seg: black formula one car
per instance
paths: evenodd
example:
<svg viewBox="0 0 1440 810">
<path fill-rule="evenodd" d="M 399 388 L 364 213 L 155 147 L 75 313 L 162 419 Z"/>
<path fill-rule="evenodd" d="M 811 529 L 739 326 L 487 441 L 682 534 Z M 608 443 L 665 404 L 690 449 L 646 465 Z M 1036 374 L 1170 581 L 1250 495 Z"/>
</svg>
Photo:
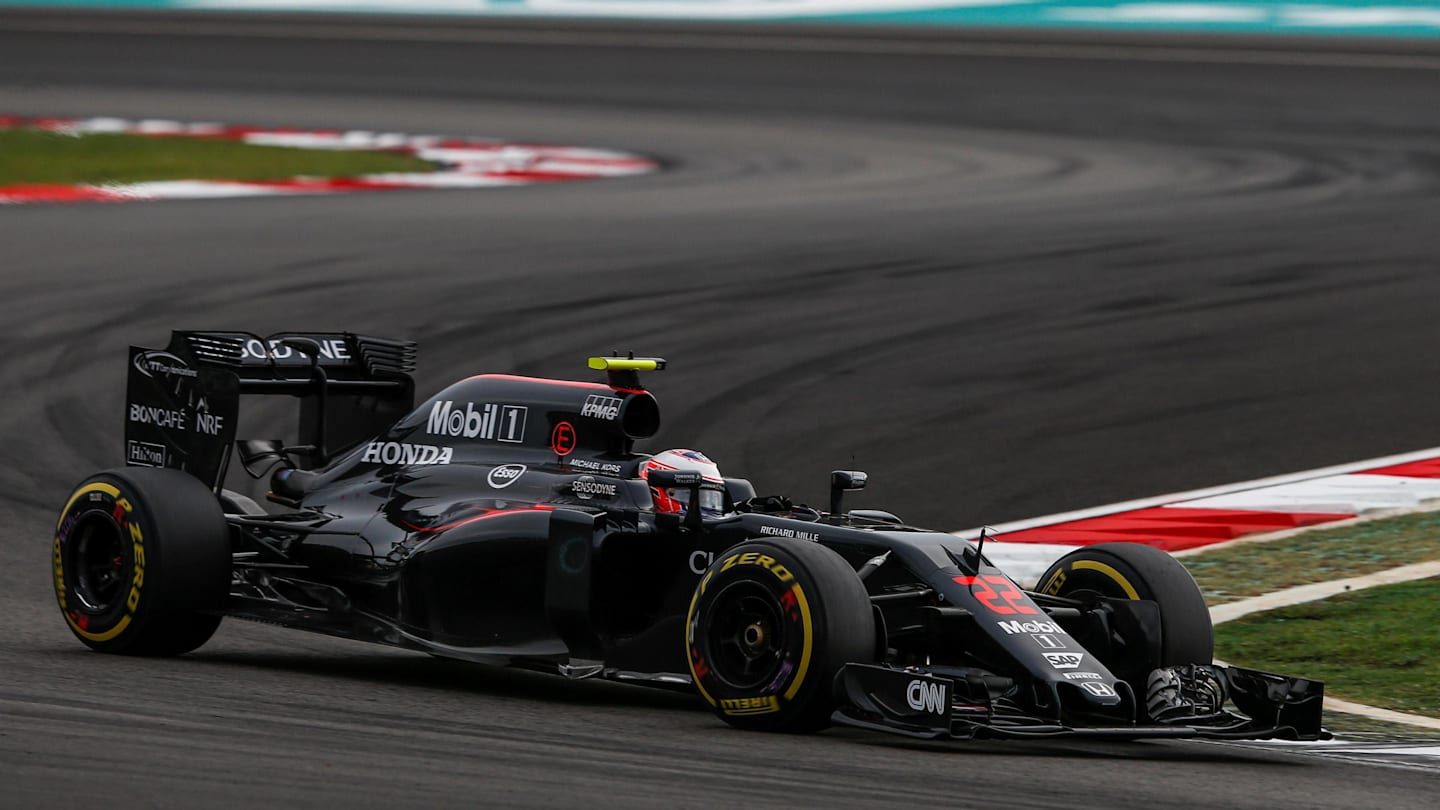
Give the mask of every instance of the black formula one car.
<svg viewBox="0 0 1440 810">
<path fill-rule="evenodd" d="M 661 414 L 639 373 L 665 367 L 659 358 L 591 358 L 590 367 L 608 372 L 607 384 L 487 374 L 458 381 L 414 407 L 413 343 L 348 334 L 176 332 L 166 350 L 131 348 L 126 409 L 126 466 L 93 475 L 76 488 L 60 513 L 53 549 L 54 587 L 64 619 L 77 638 L 98 651 L 149 655 L 179 655 L 205 644 L 224 617 L 250 619 L 469 661 L 696 691 L 733 727 L 810 732 L 833 722 L 925 738 L 1115 737 L 1321 738 L 1322 683 L 1212 664 L 1213 636 L 1206 606 L 1192 577 L 1168 555 L 1148 546 L 1114 542 L 1064 556 L 1027 592 L 983 556 L 983 544 L 908 526 L 886 511 L 842 509 L 844 493 L 864 487 L 863 472 L 836 471 L 827 511 L 756 495 L 749 482 L 676 469 L 637 473 L 649 457 L 633 452 L 634 441 L 655 435 Z M 236 437 L 241 395 L 289 395 L 299 399 L 299 444 Z M 273 510 L 221 487 L 233 456 L 256 478 L 268 477 Z M 690 507 L 681 513 L 658 512 L 651 488 L 675 493 Z M 717 513 L 699 509 L 704 491 L 723 502 Z"/>
</svg>

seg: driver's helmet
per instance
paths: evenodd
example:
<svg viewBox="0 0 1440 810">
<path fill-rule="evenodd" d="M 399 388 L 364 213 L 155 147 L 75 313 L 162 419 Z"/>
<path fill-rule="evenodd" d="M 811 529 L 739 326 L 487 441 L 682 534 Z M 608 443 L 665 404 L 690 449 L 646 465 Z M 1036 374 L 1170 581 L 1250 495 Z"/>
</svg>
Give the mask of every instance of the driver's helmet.
<svg viewBox="0 0 1440 810">
<path fill-rule="evenodd" d="M 654 455 L 639 466 L 639 478 L 648 480 L 651 470 L 682 470 L 699 472 L 704 482 L 699 492 L 701 515 L 708 517 L 719 517 L 725 515 L 725 483 L 716 464 L 700 452 L 686 449 L 671 449 Z M 651 486 L 651 490 L 655 511 L 659 513 L 684 513 L 687 509 L 690 493 L 690 488 L 675 487 L 663 489 Z"/>
</svg>

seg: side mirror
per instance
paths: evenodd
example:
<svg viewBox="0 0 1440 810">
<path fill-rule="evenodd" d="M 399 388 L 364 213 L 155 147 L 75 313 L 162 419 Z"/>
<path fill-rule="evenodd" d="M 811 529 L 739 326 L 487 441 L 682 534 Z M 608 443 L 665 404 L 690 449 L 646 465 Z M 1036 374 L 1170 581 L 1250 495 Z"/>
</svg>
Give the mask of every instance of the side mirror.
<svg viewBox="0 0 1440 810">
<path fill-rule="evenodd" d="M 844 492 L 863 490 L 868 480 L 867 473 L 857 470 L 836 470 L 831 472 L 830 493 L 830 514 L 838 517 L 841 513 L 841 503 Z"/>
</svg>

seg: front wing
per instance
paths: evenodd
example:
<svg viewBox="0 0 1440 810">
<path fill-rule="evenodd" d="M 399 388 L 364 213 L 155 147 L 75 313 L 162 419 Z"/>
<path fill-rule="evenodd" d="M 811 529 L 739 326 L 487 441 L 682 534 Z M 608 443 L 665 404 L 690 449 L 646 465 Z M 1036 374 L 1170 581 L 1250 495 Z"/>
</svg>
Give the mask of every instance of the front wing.
<svg viewBox="0 0 1440 810">
<path fill-rule="evenodd" d="M 1121 712 L 1110 716 L 1079 716 L 1059 708 L 1043 712 L 1024 705 L 1012 695 L 997 695 L 961 672 L 917 667 L 900 668 L 883 665 L 849 664 L 842 668 L 834 683 L 839 707 L 831 719 L 839 724 L 927 739 L 1024 739 L 1068 736 L 1119 739 L 1174 738 L 1319 740 L 1332 737 L 1321 725 L 1323 683 L 1228 666 L 1204 665 L 1156 670 L 1150 681 L 1173 679 L 1172 674 L 1205 674 L 1225 686 L 1227 702 L 1204 710 L 1177 712 L 1172 702 L 1156 721 L 1148 707 L 1155 702 L 1126 701 Z"/>
</svg>

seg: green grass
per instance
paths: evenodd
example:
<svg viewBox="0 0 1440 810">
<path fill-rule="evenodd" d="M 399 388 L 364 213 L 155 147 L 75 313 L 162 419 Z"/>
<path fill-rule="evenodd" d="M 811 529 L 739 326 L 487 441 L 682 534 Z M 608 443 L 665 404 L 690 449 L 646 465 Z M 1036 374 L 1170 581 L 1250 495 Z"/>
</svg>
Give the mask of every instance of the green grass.
<svg viewBox="0 0 1440 810">
<path fill-rule="evenodd" d="M 321 150 L 252 145 L 226 140 L 180 137 L 156 137 L 113 134 L 89 134 L 78 137 L 36 130 L 0 129 L 0 186 L 28 184 L 93 184 L 192 179 L 275 180 L 298 176 L 317 177 L 340 177 L 389 172 L 433 172 L 435 164 L 408 155 L 371 151 Z"/>
<path fill-rule="evenodd" d="M 1440 560 L 1440 510 L 1410 514 L 1330 529 L 1317 530 L 1278 540 L 1226 546 L 1181 560 L 1194 576 L 1211 604 L 1218 604 L 1306 584 L 1346 578 L 1415 563 Z"/>
<path fill-rule="evenodd" d="M 1274 610 L 1217 626 L 1216 631 L 1216 656 L 1230 663 L 1273 672 L 1293 674 L 1326 682 L 1326 694 L 1373 706 L 1432 716 L 1440 716 L 1440 578 L 1366 589 L 1321 601 Z"/>
</svg>

